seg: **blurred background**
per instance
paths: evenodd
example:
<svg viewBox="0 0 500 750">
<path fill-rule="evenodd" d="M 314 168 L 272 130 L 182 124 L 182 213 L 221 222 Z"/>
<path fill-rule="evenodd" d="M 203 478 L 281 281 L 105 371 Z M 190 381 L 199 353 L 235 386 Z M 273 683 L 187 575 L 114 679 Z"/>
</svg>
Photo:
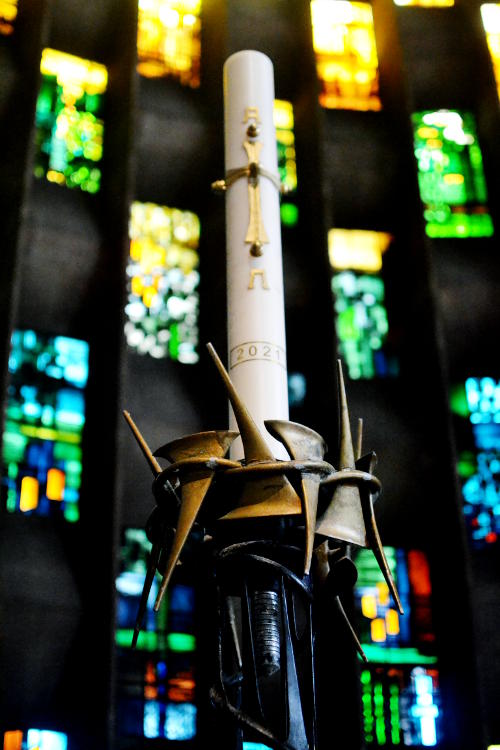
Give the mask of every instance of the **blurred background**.
<svg viewBox="0 0 500 750">
<path fill-rule="evenodd" d="M 222 62 L 234 51 L 256 48 L 270 56 L 275 67 L 275 121 L 281 179 L 291 191 L 281 204 L 291 418 L 320 432 L 331 447 L 328 457 L 335 465 L 338 433 L 334 359 L 343 358 L 352 421 L 365 418 L 364 449 L 377 451 L 384 492 L 376 507 L 379 526 L 407 614 L 398 618 L 370 552 L 358 553 L 359 578 L 351 606 L 370 664 L 364 667 L 350 652 L 341 672 L 334 657 L 324 666 L 320 705 L 338 716 L 332 726 L 320 725 L 320 747 L 436 747 L 470 750 L 500 747 L 500 604 L 499 600 L 500 464 L 499 262 L 500 124 L 500 4 L 468 0 L 375 0 L 371 3 L 325 0 L 0 0 L 1 255 L 0 260 L 0 329 L 3 431 L 0 528 L 0 730 L 5 750 L 85 750 L 203 746 L 208 742 L 203 721 L 207 674 L 195 572 L 180 567 L 162 612 L 149 612 L 136 652 L 129 647 L 149 549 L 143 526 L 152 508 L 151 474 L 119 413 L 128 408 L 152 449 L 180 435 L 227 426 L 227 403 L 204 346 L 209 339 L 225 358 L 224 201 L 211 194 L 210 183 L 223 176 Z M 342 688 L 329 696 L 328 676 Z"/>
</svg>

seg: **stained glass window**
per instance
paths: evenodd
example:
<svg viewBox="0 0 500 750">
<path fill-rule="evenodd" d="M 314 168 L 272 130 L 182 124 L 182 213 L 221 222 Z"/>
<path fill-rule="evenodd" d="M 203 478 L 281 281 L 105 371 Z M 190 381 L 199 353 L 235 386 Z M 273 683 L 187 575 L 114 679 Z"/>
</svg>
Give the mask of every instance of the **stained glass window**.
<svg viewBox="0 0 500 750">
<path fill-rule="evenodd" d="M 431 237 L 486 237 L 493 235 L 493 224 L 487 208 L 487 189 L 484 175 L 481 149 L 478 142 L 475 121 L 473 114 L 449 110 L 419 112 L 412 116 L 414 134 L 415 154 L 418 166 L 418 178 L 427 234 Z"/>
<path fill-rule="evenodd" d="M 483 24 L 486 34 L 487 42 L 491 57 L 499 98 L 500 96 L 500 3 L 486 3 L 481 5 L 481 15 Z"/>
<path fill-rule="evenodd" d="M 314 52 L 315 50 L 317 72 L 321 87 L 320 102 L 323 107 L 358 110 L 380 110 L 378 62 L 373 23 L 372 5 L 362 2 L 349 2 L 345 0 L 312 0 L 311 7 Z"/>
<path fill-rule="evenodd" d="M 390 569 L 397 584 L 405 614 L 400 616 L 393 603 L 386 583 L 371 551 L 361 549 L 356 560 L 359 575 L 355 593 L 355 601 L 360 639 L 370 663 L 361 673 L 364 738 L 368 746 L 411 746 L 415 745 L 434 746 L 440 741 L 441 704 L 431 607 L 431 581 L 428 563 L 425 555 L 416 549 L 408 551 L 387 547 L 386 553 Z"/>
<path fill-rule="evenodd" d="M 21 511 L 27 514 L 46 515 L 62 514 L 68 521 L 77 521 L 79 517 L 79 498 L 82 468 L 82 433 L 85 421 L 85 389 L 88 373 L 88 346 L 86 342 L 61 336 L 51 337 L 43 336 L 31 330 L 13 332 L 9 365 L 9 380 L 5 426 L 3 438 L 3 454 L 2 503 L 9 512 Z"/>
<path fill-rule="evenodd" d="M 432 747 L 439 744 L 441 737 L 440 723 L 441 719 L 441 705 L 438 670 L 425 667 L 393 667 L 389 669 L 374 666 L 361 672 L 361 686 L 364 738 L 367 746 L 411 747 L 416 746 Z"/>
<path fill-rule="evenodd" d="M 17 0 L 0 0 L 0 34 L 5 35 L 9 35 L 13 33 L 14 29 L 14 23 L 17 16 L 18 6 Z"/>
<path fill-rule="evenodd" d="M 331 229 L 328 234 L 330 262 L 334 271 L 332 278 L 332 289 L 335 300 L 335 320 L 340 353 L 345 360 L 350 377 L 354 379 L 396 375 L 398 370 L 396 358 L 388 353 L 386 345 L 389 329 L 385 300 L 385 284 L 379 272 L 382 268 L 382 256 L 392 240 L 390 234 L 360 230 Z"/>
<path fill-rule="evenodd" d="M 298 209 L 293 198 L 297 188 L 297 178 L 295 144 L 293 104 L 285 100 L 274 100 L 274 123 L 276 131 L 278 167 L 281 182 L 287 189 L 286 197 L 281 202 L 280 210 L 282 223 L 286 226 L 296 226 L 298 219 Z"/>
<path fill-rule="evenodd" d="M 464 384 L 456 387 L 452 390 L 451 407 L 455 415 L 458 456 L 458 473 L 462 484 L 463 508 L 467 530 L 473 547 L 481 548 L 498 541 L 500 534 L 500 381 L 490 377 L 469 377 Z"/>
<path fill-rule="evenodd" d="M 198 312 L 199 256 L 197 251 L 200 233 L 199 218 L 193 213 L 150 203 L 133 202 L 132 206 L 129 229 L 131 243 L 129 260 L 127 268 L 128 288 L 128 301 L 125 309 L 127 317 L 125 332 L 128 345 L 141 354 L 146 353 L 155 358 L 169 357 L 182 363 L 191 364 L 198 361 Z"/>
<path fill-rule="evenodd" d="M 194 654 L 197 645 L 194 630 L 194 591 L 191 586 L 179 583 L 171 585 L 167 593 L 167 602 L 163 601 L 158 614 L 152 609 L 158 590 L 158 578 L 154 579 L 143 624 L 136 650 L 131 649 L 132 636 L 146 571 L 146 561 L 151 546 L 144 531 L 139 529 L 126 529 L 120 555 L 120 573 L 116 581 L 117 599 L 117 623 L 115 634 L 117 649 L 118 691 L 118 725 L 120 736 L 190 740 L 196 735 L 196 720 Z"/>
<path fill-rule="evenodd" d="M 170 76 L 191 87 L 196 87 L 200 85 L 201 23 L 200 17 L 201 9 L 201 0 L 139 0 L 138 36 L 137 40 L 138 56 L 138 72 L 145 77 L 153 78 Z"/>
<path fill-rule="evenodd" d="M 56 731 L 41 729 L 28 729 L 25 736 L 24 731 L 18 730 L 8 731 L 4 733 L 4 742 L 3 746 L 4 750 L 67 750 L 68 746 L 68 738 L 66 734 Z"/>
<path fill-rule="evenodd" d="M 100 188 L 101 170 L 98 165 L 102 158 L 104 124 L 101 118 L 105 91 L 107 86 L 107 70 L 103 65 L 51 49 L 45 49 L 42 54 L 41 69 L 42 79 L 36 107 L 36 155 L 34 172 L 36 177 L 45 177 L 51 182 L 95 194 Z"/>
</svg>

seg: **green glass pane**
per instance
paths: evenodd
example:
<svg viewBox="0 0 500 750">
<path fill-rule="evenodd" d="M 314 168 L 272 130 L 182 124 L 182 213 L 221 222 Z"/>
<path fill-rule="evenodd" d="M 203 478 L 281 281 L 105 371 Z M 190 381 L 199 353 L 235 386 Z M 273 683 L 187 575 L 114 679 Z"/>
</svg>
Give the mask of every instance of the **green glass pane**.
<svg viewBox="0 0 500 750">
<path fill-rule="evenodd" d="M 83 91 L 87 84 L 79 80 L 72 81 L 69 76 L 69 67 L 64 68 L 64 56 L 61 55 L 60 71 L 66 70 L 67 77 L 62 85 L 58 83 L 57 76 L 44 73 L 42 60 L 42 80 L 36 108 L 36 151 L 34 172 L 36 177 L 46 177 L 50 182 L 91 193 L 96 193 L 100 189 L 101 170 L 94 165 L 102 159 L 103 149 L 104 123 L 95 115 L 102 110 L 103 100 L 103 93 L 87 93 Z"/>
<path fill-rule="evenodd" d="M 386 664 L 397 664 L 402 665 L 406 664 L 425 665 L 437 664 L 437 657 L 423 654 L 416 648 L 408 647 L 395 647 L 379 646 L 375 644 L 362 644 L 364 652 L 370 662 Z"/>
<path fill-rule="evenodd" d="M 176 652 L 190 652 L 195 650 L 196 646 L 196 638 L 192 635 L 184 633 L 169 633 L 167 636 L 167 645 L 170 650 Z"/>
<path fill-rule="evenodd" d="M 298 209 L 295 204 L 283 202 L 280 207 L 280 214 L 282 223 L 286 226 L 291 227 L 296 226 L 298 222 Z"/>
<path fill-rule="evenodd" d="M 493 235 L 493 224 L 487 209 L 487 189 L 483 169 L 481 153 L 477 138 L 477 130 L 474 117 L 470 113 L 453 110 L 421 111 L 412 115 L 414 134 L 415 154 L 419 170 L 418 183 L 423 204 L 427 235 L 432 238 L 447 238 L 488 237 Z"/>
</svg>

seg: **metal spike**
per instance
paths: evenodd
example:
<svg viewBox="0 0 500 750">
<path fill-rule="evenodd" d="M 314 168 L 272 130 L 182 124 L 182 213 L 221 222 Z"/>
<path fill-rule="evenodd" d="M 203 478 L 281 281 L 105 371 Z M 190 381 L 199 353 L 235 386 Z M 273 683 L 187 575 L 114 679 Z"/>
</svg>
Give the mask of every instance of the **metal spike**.
<svg viewBox="0 0 500 750">
<path fill-rule="evenodd" d="M 134 436 L 154 475 L 158 475 L 162 470 L 162 468 L 154 456 L 150 449 L 131 416 L 129 412 L 124 410 L 122 413 L 130 428 Z"/>
<path fill-rule="evenodd" d="M 356 453 L 356 461 L 360 458 L 362 454 L 363 432 L 363 419 L 358 417 L 358 430 L 357 434 Z"/>
<path fill-rule="evenodd" d="M 181 491 L 181 501 L 177 526 L 165 571 L 154 607 L 157 612 L 174 569 L 214 476 L 214 469 L 201 466 L 180 473 Z M 167 458 L 174 463 L 187 458 L 197 457 L 202 458 L 223 457 L 239 433 L 232 431 L 208 431 L 184 437 L 162 446 L 156 453 Z"/>
<path fill-rule="evenodd" d="M 339 613 L 343 619 L 345 623 L 348 628 L 357 650 L 359 654 L 365 663 L 368 663 L 368 659 L 364 651 L 357 635 L 351 623 L 347 614 L 344 609 L 341 601 L 339 596 L 335 596 L 334 599 Z"/>
<path fill-rule="evenodd" d="M 162 546 L 158 543 L 153 543 L 151 551 L 151 559 L 146 574 L 135 624 L 132 642 L 132 649 L 136 647 L 138 639 L 147 607 L 148 600 L 155 574 L 160 557 Z"/>
<path fill-rule="evenodd" d="M 339 469 L 354 468 L 355 460 L 348 407 L 341 361 L 340 358 L 337 362 L 338 389 L 340 413 L 340 444 Z"/>
<path fill-rule="evenodd" d="M 227 609 L 227 613 L 231 632 L 233 639 L 234 648 L 238 667 L 241 671 L 243 664 L 241 650 L 236 619 L 234 597 L 228 595 L 225 600 Z"/>
<path fill-rule="evenodd" d="M 242 493 L 238 499 L 238 506 L 218 520 L 224 520 L 297 514 L 301 513 L 301 506 L 300 499 L 287 478 L 277 472 L 263 478 L 247 479 L 243 487 Z M 246 463 L 267 460 L 273 461 L 274 457 L 248 410 L 239 396 L 225 368 L 211 343 L 207 343 L 207 348 L 221 376 L 234 412 L 242 440 Z"/>
<path fill-rule="evenodd" d="M 246 462 L 261 460 L 273 460 L 274 457 L 271 451 L 246 407 L 236 391 L 228 373 L 217 354 L 212 344 L 208 343 L 207 348 L 215 364 L 224 383 L 228 397 L 231 403 L 241 436 Z"/>
<path fill-rule="evenodd" d="M 401 615 L 405 613 L 404 612 L 390 568 L 386 558 L 376 522 L 373 505 L 373 498 L 368 487 L 362 487 L 360 491 L 361 504 L 369 545 L 372 550 L 391 593 L 394 601 Z M 377 461 L 376 454 L 372 452 L 359 459 L 356 465 L 362 471 L 373 472 Z"/>
<path fill-rule="evenodd" d="M 264 423 L 269 433 L 283 444 L 293 459 L 298 460 L 322 460 L 327 449 L 326 444 L 321 435 L 311 429 L 297 423 L 281 420 L 266 420 Z M 302 502 L 306 533 L 304 567 L 304 574 L 309 574 L 314 544 L 320 478 L 319 474 L 301 472 Z"/>
<path fill-rule="evenodd" d="M 305 730 L 305 725 L 296 664 L 290 631 L 289 622 L 288 607 L 286 597 L 286 593 L 282 579 L 280 589 L 282 608 L 282 613 L 286 674 L 285 684 L 287 693 L 288 731 L 288 735 L 286 739 L 286 744 L 295 750 L 308 750 L 309 746 Z"/>
<path fill-rule="evenodd" d="M 360 501 L 360 494 L 357 484 L 343 481 L 337 484 L 334 490 L 332 498 L 322 517 L 317 524 L 316 533 L 320 535 L 352 543 L 362 547 L 367 547 L 366 531 Z M 340 445 L 339 470 L 346 469 L 353 469 L 355 465 L 355 458 L 351 432 L 348 408 L 341 363 L 339 359 L 337 362 L 340 416 Z"/>
</svg>

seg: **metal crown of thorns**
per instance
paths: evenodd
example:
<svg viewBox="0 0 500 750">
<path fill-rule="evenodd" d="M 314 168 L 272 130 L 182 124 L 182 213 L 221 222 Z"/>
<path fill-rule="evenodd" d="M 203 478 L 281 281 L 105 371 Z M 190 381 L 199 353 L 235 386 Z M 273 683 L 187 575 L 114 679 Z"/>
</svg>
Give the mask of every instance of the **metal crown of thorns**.
<svg viewBox="0 0 500 750">
<path fill-rule="evenodd" d="M 314 551 L 320 569 L 329 563 L 326 543 L 328 539 L 372 549 L 399 611 L 404 613 L 381 542 L 372 506 L 381 489 L 381 483 L 373 474 L 377 456 L 372 452 L 361 456 L 362 424 L 360 419 L 356 453 L 353 446 L 345 388 L 340 360 L 338 364 L 338 378 L 340 417 L 340 452 L 338 470 L 323 460 L 327 447 L 322 437 L 310 428 L 293 422 L 281 420 L 267 420 L 264 424 L 269 433 L 284 445 L 290 457 L 289 461 L 276 460 L 254 421 L 235 389 L 227 372 L 212 345 L 208 344 L 208 349 L 222 379 L 240 431 L 208 431 L 186 436 L 162 446 L 153 454 L 127 411 L 124 415 L 154 475 L 153 492 L 164 504 L 175 531 L 172 538 L 166 539 L 165 524 L 156 524 L 150 560 L 139 607 L 132 645 L 136 645 L 146 608 L 150 590 L 163 548 L 170 547 L 154 609 L 158 610 L 168 584 L 214 478 L 219 482 L 232 481 L 239 491 L 230 494 L 238 503 L 220 516 L 212 509 L 213 521 L 302 515 L 304 522 L 304 575 L 309 574 Z M 242 440 L 245 458 L 242 462 L 226 459 L 225 455 L 238 434 Z M 333 491 L 322 515 L 317 519 L 319 487 Z M 168 459 L 171 463 L 163 470 L 155 456 Z M 366 659 L 344 612 L 359 652 Z"/>
</svg>

